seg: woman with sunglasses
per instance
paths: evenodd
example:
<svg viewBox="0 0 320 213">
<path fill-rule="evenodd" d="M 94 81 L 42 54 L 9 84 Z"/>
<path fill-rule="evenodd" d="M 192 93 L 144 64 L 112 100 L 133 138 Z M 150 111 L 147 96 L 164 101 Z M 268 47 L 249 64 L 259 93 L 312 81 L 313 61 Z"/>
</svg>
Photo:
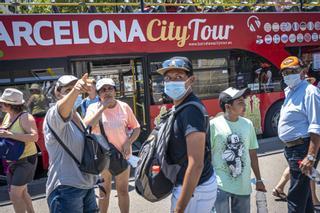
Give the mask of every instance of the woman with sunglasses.
<svg viewBox="0 0 320 213">
<path fill-rule="evenodd" d="M 6 113 L 0 129 L 0 138 L 8 138 L 20 141 L 25 143 L 24 151 L 18 161 L 8 161 L 7 176 L 9 191 L 9 195 L 13 205 L 15 212 L 34 212 L 32 201 L 27 189 L 27 184 L 32 181 L 35 173 L 37 162 L 37 149 L 35 143 L 38 139 L 36 123 L 32 115 L 24 111 L 24 104 L 23 93 L 17 89 L 7 88 L 0 98 L 1 111 Z"/>
<path fill-rule="evenodd" d="M 124 159 L 128 159 L 132 153 L 132 144 L 138 137 L 140 133 L 140 126 L 129 105 L 121 101 L 115 99 L 116 93 L 116 89 L 114 81 L 109 78 L 103 78 L 97 82 L 96 87 L 100 100 L 100 102 L 92 104 L 88 107 L 86 116 L 84 120 L 87 126 L 92 126 L 95 133 L 100 133 L 107 136 L 108 141 L 121 153 Z M 106 192 L 100 192 L 102 199 L 99 200 L 99 207 L 101 213 L 107 212 L 109 204 L 109 200 L 111 189 L 111 184 L 112 176 L 115 175 L 116 186 L 118 197 L 118 203 L 121 213 L 129 213 L 129 199 L 128 186 L 130 171 L 129 167 L 123 168 L 126 169 L 119 174 L 115 174 L 111 164 L 109 169 L 103 171 L 101 175 L 104 180 L 103 186 Z M 104 130 L 100 130 L 99 125 L 100 119 Z"/>
</svg>

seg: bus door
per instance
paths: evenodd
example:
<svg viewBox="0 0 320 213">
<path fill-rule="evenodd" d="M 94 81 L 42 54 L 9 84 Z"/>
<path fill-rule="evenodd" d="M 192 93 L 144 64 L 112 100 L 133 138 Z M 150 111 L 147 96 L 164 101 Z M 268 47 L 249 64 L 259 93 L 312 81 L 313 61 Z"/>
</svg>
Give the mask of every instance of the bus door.
<svg viewBox="0 0 320 213">
<path fill-rule="evenodd" d="M 141 127 L 141 131 L 140 136 L 138 140 L 135 144 L 134 151 L 138 151 L 142 141 L 147 137 L 148 129 L 147 120 L 147 107 L 144 88 L 145 89 L 143 77 L 143 66 L 143 62 L 142 58 L 124 58 L 119 59 L 111 58 L 91 58 L 93 59 L 82 61 L 73 61 L 71 67 L 76 67 L 76 69 L 72 71 L 80 75 L 84 73 L 89 71 L 89 76 L 95 78 L 97 81 L 102 78 L 112 78 L 116 85 L 116 99 L 117 99 L 126 103 L 130 106 L 138 121 Z M 130 130 L 128 130 L 128 134 L 130 134 Z"/>
</svg>

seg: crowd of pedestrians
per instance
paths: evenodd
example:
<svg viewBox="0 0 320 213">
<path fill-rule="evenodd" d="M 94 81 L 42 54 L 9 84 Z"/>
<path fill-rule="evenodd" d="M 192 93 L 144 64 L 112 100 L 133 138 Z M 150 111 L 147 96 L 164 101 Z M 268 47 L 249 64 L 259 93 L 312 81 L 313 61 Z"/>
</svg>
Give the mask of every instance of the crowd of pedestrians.
<svg viewBox="0 0 320 213">
<path fill-rule="evenodd" d="M 17 89 L 7 88 L 0 97 L 0 107 L 5 116 L 0 129 L 0 137 L 18 140 L 26 144 L 23 152 L 17 161 L 8 161 L 7 175 L 9 188 L 9 193 L 15 212 L 34 212 L 31 199 L 26 186 L 32 181 L 37 163 L 37 151 L 35 143 L 38 139 L 38 132 L 34 117 L 45 116 L 43 127 L 46 148 L 49 154 L 49 167 L 46 188 L 47 202 L 50 212 L 107 212 L 109 204 L 112 177 L 115 179 L 119 208 L 122 213 L 129 213 L 130 200 L 128 190 L 130 167 L 127 161 L 132 156 L 132 144 L 138 139 L 140 132 L 140 125 L 128 104 L 116 99 L 116 84 L 111 78 L 104 78 L 97 80 L 88 78 L 88 74 L 84 74 L 81 79 L 71 75 L 63 75 L 57 81 L 54 88 L 55 103 L 48 109 L 47 101 L 38 84 L 32 84 L 30 88 L 32 95 L 26 104 L 31 113 L 25 111 L 23 93 Z M 209 121 L 204 113 L 191 104 L 182 108 L 175 118 L 171 131 L 167 154 L 171 163 L 180 165 L 172 193 L 170 212 L 203 213 L 215 212 L 220 213 L 238 212 L 249 213 L 251 193 L 251 169 L 256 177 L 256 191 L 267 192 L 260 173 L 257 152 L 259 146 L 252 121 L 243 117 L 246 107 L 244 100 L 251 92 L 246 88 L 240 90 L 230 87 L 221 92 L 218 100 L 222 113 Z M 310 180 L 308 176 L 312 168 L 317 166 L 320 141 L 320 89 L 306 81 L 306 67 L 299 58 L 292 56 L 283 60 L 280 71 L 286 85 L 284 102 L 281 109 L 278 130 L 280 139 L 285 145 L 284 153 L 289 165 L 281 180 L 272 193 L 288 202 L 288 212 L 313 212 L 319 201 L 310 187 Z M 164 94 L 173 101 L 173 112 L 188 103 L 195 102 L 205 107 L 192 90 L 195 80 L 192 64 L 187 57 L 173 57 L 163 62 L 161 68 L 156 71 L 164 77 Z M 102 135 L 118 153 L 117 164 L 113 162 L 98 175 L 91 174 L 81 171 L 76 161 L 66 152 L 66 148 L 81 162 L 84 147 L 86 127 L 90 127 L 93 134 Z M 94 188 L 99 178 L 102 186 L 97 204 Z M 87 98 L 82 100 L 80 114 L 77 111 L 78 96 L 87 94 Z M 285 184 L 290 179 L 288 196 L 283 190 Z"/>
</svg>

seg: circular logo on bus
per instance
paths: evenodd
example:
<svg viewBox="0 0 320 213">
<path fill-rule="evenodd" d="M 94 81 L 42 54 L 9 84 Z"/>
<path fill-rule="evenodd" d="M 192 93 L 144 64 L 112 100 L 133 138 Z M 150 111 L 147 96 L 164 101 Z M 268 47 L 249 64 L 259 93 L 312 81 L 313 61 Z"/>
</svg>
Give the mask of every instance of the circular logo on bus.
<svg viewBox="0 0 320 213">
<path fill-rule="evenodd" d="M 281 42 L 283 43 L 287 43 L 288 41 L 288 35 L 287 34 L 283 34 L 282 36 L 281 34 Z"/>
<path fill-rule="evenodd" d="M 287 30 L 287 22 L 282 22 L 280 25 L 280 29 L 282 32 L 286 32 Z"/>
<path fill-rule="evenodd" d="M 306 22 L 301 22 L 300 25 L 300 29 L 301 31 L 305 31 L 306 29 Z"/>
<path fill-rule="evenodd" d="M 272 29 L 274 32 L 278 32 L 280 28 L 279 23 L 276 22 L 272 24 Z"/>
<path fill-rule="evenodd" d="M 291 34 L 290 33 L 289 38 L 290 43 L 295 43 L 296 39 L 296 35 L 295 34 Z"/>
<path fill-rule="evenodd" d="M 290 22 L 287 22 L 286 29 L 287 32 L 291 31 L 292 27 Z"/>
<path fill-rule="evenodd" d="M 273 37 L 273 41 L 275 44 L 279 44 L 281 39 L 280 36 L 281 35 L 275 34 Z"/>
<path fill-rule="evenodd" d="M 271 31 L 271 24 L 269 23 L 265 23 L 264 26 L 264 31 L 268 33 Z"/>
<path fill-rule="evenodd" d="M 307 42 L 310 42 L 311 40 L 311 34 L 310 33 L 306 33 L 304 36 L 304 40 Z"/>
<path fill-rule="evenodd" d="M 4 55 L 4 53 L 1 49 L 0 51 L 0 57 L 1 59 Z"/>
<path fill-rule="evenodd" d="M 264 39 L 266 44 L 271 44 L 272 42 L 272 36 L 268 34 L 264 37 L 266 38 Z"/>
<path fill-rule="evenodd" d="M 316 42 L 317 40 L 318 42 L 318 34 L 316 33 L 312 33 L 312 41 Z"/>
<path fill-rule="evenodd" d="M 304 37 L 302 33 L 299 33 L 297 36 L 297 40 L 299 43 L 303 42 Z"/>
<path fill-rule="evenodd" d="M 320 22 L 318 21 L 316 22 L 315 23 L 315 30 L 320 30 Z"/>
<path fill-rule="evenodd" d="M 310 32 L 311 31 L 314 29 L 314 23 L 310 21 L 310 22 L 307 23 L 307 28 Z"/>
<path fill-rule="evenodd" d="M 292 25 L 293 32 L 294 31 L 298 31 L 300 27 L 299 23 L 298 22 L 294 22 Z"/>
</svg>

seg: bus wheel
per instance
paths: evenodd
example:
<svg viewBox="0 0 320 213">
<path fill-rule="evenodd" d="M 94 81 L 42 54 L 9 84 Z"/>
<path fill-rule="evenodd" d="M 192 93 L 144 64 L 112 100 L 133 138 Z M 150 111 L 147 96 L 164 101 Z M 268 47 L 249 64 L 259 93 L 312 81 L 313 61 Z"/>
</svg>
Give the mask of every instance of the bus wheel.
<svg viewBox="0 0 320 213">
<path fill-rule="evenodd" d="M 267 137 L 273 137 L 278 135 L 278 124 L 280 116 L 280 112 L 282 104 L 283 104 L 283 100 L 277 102 L 273 105 L 271 107 L 268 111 L 266 116 L 264 130 L 264 136 Z"/>
</svg>

